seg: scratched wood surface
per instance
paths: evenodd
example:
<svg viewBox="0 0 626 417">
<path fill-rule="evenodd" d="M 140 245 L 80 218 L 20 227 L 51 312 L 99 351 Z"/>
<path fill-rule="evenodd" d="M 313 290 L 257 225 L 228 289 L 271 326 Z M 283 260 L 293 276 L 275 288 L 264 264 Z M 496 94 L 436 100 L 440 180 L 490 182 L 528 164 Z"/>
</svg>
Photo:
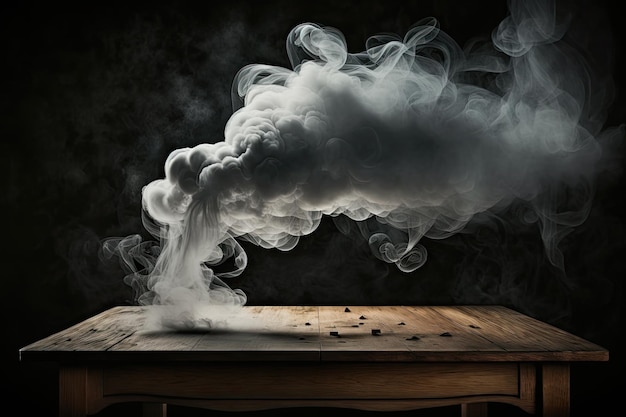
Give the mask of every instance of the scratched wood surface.
<svg viewBox="0 0 626 417">
<path fill-rule="evenodd" d="M 160 329 L 146 328 L 146 320 L 156 307 L 121 306 L 109 309 L 73 326 L 20 349 L 20 360 L 79 361 L 136 360 L 201 361 L 416 361 L 424 362 L 461 361 L 608 361 L 609 353 L 606 349 L 570 333 L 502 306 L 246 306 L 227 319 L 212 322 L 210 326 Z"/>
</svg>

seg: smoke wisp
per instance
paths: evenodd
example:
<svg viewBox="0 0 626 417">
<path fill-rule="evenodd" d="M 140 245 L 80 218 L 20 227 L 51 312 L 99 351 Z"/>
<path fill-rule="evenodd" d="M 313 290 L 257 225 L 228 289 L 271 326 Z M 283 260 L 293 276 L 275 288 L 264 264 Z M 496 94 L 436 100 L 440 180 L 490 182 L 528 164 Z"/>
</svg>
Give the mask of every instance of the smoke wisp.
<svg viewBox="0 0 626 417">
<path fill-rule="evenodd" d="M 444 239 L 458 233 L 483 212 L 497 212 L 516 204 L 524 208 L 524 221 L 537 225 L 548 259 L 558 268 L 565 268 L 559 242 L 570 230 L 586 221 L 593 200 L 596 176 L 603 168 L 604 151 L 622 131 L 603 127 L 610 100 L 610 79 L 598 74 L 580 51 L 566 41 L 568 26 L 552 2 L 511 1 L 508 16 L 493 30 L 491 40 L 459 46 L 432 17 L 418 22 L 403 36 L 383 34 L 370 37 L 361 53 L 349 53 L 344 35 L 337 29 L 306 22 L 291 29 L 286 41 L 291 68 L 253 64 L 239 70 L 232 85 L 233 113 L 224 130 L 224 140 L 172 151 L 165 163 L 165 178 L 148 183 L 143 190 L 144 225 L 158 243 L 142 242 L 138 235 L 105 241 L 104 252 L 119 254 L 131 271 L 126 282 L 137 290 L 139 304 L 164 306 L 163 326 L 211 326 L 222 307 L 227 311 L 247 303 L 246 293 L 229 287 L 226 280 L 244 273 L 248 258 L 240 242 L 247 241 L 264 248 L 288 251 L 317 229 L 323 216 L 332 216 L 341 231 L 346 219 L 354 220 L 375 257 L 408 273 L 417 270 L 428 260 L 425 239 Z M 232 262 L 230 271 L 216 273 L 215 266 Z M 601 99 L 590 90 L 608 92 Z"/>
</svg>

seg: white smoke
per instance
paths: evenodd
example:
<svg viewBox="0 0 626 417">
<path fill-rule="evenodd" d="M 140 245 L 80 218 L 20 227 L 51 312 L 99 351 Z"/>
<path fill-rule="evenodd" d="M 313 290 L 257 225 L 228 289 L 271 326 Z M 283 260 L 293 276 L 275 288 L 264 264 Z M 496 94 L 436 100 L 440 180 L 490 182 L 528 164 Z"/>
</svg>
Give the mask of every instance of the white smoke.
<svg viewBox="0 0 626 417">
<path fill-rule="evenodd" d="M 172 151 L 165 164 L 165 177 L 148 184 L 142 192 L 146 227 L 160 242 L 155 264 L 143 253 L 142 243 L 132 237 L 114 244 L 133 263 L 144 266 L 129 278 L 144 277 L 138 285 L 140 303 L 171 306 L 185 326 L 206 323 L 202 308 L 244 305 L 247 295 L 231 288 L 222 280 L 243 273 L 248 259 L 238 240 L 246 240 L 260 246 L 287 251 L 295 247 L 300 237 L 315 232 L 323 216 L 344 216 L 358 222 L 374 256 L 409 273 L 427 262 L 422 238 L 443 239 L 460 231 L 479 213 L 502 210 L 514 202 L 528 205 L 527 221 L 537 223 L 549 260 L 562 269 L 564 261 L 557 245 L 568 229 L 582 223 L 587 217 L 602 156 L 602 142 L 612 131 L 601 131 L 605 109 L 590 106 L 589 84 L 596 81 L 591 67 L 564 39 L 567 23 L 557 20 L 553 2 L 511 2 L 510 13 L 493 32 L 491 42 L 473 43 L 463 48 L 441 30 L 435 18 L 421 20 L 402 37 L 387 34 L 369 38 L 364 53 L 350 54 L 341 31 L 311 23 L 297 25 L 288 36 L 286 49 L 293 68 L 249 64 L 238 72 L 233 83 L 235 111 L 225 127 L 224 141 Z M 211 268 L 229 259 L 234 260 L 234 271 L 218 274 Z"/>
</svg>

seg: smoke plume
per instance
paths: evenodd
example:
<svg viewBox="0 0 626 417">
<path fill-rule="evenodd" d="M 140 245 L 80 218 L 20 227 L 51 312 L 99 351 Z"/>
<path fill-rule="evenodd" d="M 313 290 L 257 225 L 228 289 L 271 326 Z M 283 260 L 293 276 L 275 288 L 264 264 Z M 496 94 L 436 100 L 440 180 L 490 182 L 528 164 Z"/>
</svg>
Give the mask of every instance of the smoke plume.
<svg viewBox="0 0 626 417">
<path fill-rule="evenodd" d="M 246 293 L 229 287 L 226 280 L 244 273 L 248 259 L 240 241 L 288 252 L 295 247 L 302 236 L 314 233 L 324 215 L 337 219 L 340 231 L 347 218 L 355 222 L 375 257 L 410 273 L 428 261 L 424 239 L 445 239 L 463 230 L 482 213 L 498 212 L 516 204 L 524 208 L 524 221 L 537 225 L 549 261 L 557 268 L 565 267 L 559 243 L 568 231 L 586 221 L 593 200 L 596 176 L 602 169 L 605 149 L 621 131 L 603 128 L 610 100 L 610 79 L 596 72 L 580 50 L 567 41 L 568 23 L 552 2 L 511 1 L 508 15 L 493 31 L 490 40 L 459 46 L 432 17 L 418 22 L 403 36 L 384 34 L 369 37 L 362 53 L 349 53 L 342 31 L 310 22 L 293 27 L 286 41 L 291 68 L 257 64 L 245 66 L 236 75 L 232 86 L 233 113 L 224 130 L 224 140 L 172 151 L 165 163 L 165 178 L 148 183 L 143 190 L 144 226 L 159 242 L 142 242 L 138 235 L 105 242 L 105 251 L 118 253 L 131 270 L 126 282 L 137 290 L 139 304 L 157 304 L 177 315 L 160 318 L 166 326 L 210 326 L 217 310 L 246 304 Z M 215 273 L 216 266 L 229 262 L 232 268 Z"/>
</svg>

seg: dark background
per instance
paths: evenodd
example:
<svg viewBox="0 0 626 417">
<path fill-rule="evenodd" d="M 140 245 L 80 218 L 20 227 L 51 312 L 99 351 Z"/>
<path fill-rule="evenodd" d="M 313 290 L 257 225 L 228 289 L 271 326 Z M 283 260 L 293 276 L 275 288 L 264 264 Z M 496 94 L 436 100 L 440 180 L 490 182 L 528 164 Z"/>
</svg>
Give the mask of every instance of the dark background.
<svg viewBox="0 0 626 417">
<path fill-rule="evenodd" d="M 4 407 L 16 406 L 14 415 L 55 415 L 57 407 L 56 367 L 52 364 L 18 362 L 18 349 L 112 306 L 134 304 L 132 290 L 123 283 L 124 272 L 116 262 L 102 262 L 97 255 L 101 239 L 145 232 L 140 220 L 141 188 L 153 179 L 161 178 L 166 157 L 175 148 L 222 140 L 223 127 L 232 113 L 230 86 L 235 73 L 249 62 L 288 66 L 285 41 L 290 28 L 305 21 L 338 27 L 346 36 L 351 53 L 363 50 L 367 37 L 380 32 L 403 33 L 421 17 L 438 17 L 442 29 L 462 45 L 475 36 L 487 36 L 506 14 L 506 1 L 304 1 L 231 2 L 177 3 L 152 2 L 145 6 L 81 3 L 75 5 L 26 3 L 22 6 L 4 6 L 0 14 L 2 67 L 1 109 L 3 189 L 1 206 L 7 233 L 3 233 L 3 354 L 6 383 Z M 290 252 L 267 251 L 245 244 L 251 262 L 244 275 L 228 283 L 248 293 L 248 304 L 502 304 L 555 325 L 610 349 L 609 363 L 576 364 L 572 371 L 573 415 L 605 415 L 622 404 L 619 397 L 624 386 L 624 278 L 626 274 L 623 157 L 616 154 L 616 164 L 599 177 L 597 194 L 588 220 L 563 240 L 566 272 L 555 270 L 546 259 L 537 230 L 506 221 L 481 227 L 443 241 L 422 241 L 430 253 L 427 265 L 408 275 L 374 259 L 362 240 L 337 233 L 333 222 L 328 220 Z M 624 30 L 620 12 L 607 2 L 572 2 L 578 12 L 576 20 L 589 35 L 608 34 L 590 43 L 590 59 L 611 57 L 616 96 L 605 124 L 612 127 L 626 122 L 624 83 Z M 120 415 L 137 410 L 133 404 L 104 410 L 103 415 Z M 203 412 L 174 407 L 170 415 L 197 415 Z M 423 411 L 443 416 L 458 409 Z M 342 411 L 346 415 L 368 415 L 376 413 Z M 521 412 L 503 407 L 503 413 L 510 415 Z"/>
</svg>

